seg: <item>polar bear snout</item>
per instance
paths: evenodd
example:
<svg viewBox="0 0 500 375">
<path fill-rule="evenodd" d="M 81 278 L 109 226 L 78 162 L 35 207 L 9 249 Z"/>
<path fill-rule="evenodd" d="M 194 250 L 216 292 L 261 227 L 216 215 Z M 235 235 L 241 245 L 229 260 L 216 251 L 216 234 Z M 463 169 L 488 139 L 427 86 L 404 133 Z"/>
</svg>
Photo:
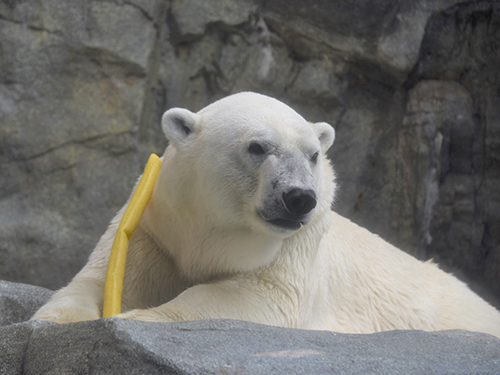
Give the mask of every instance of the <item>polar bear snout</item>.
<svg viewBox="0 0 500 375">
<path fill-rule="evenodd" d="M 318 203 L 317 190 L 317 183 L 314 173 L 315 165 L 300 151 L 295 150 L 282 153 L 276 157 L 270 157 L 260 168 L 261 177 L 260 181 L 262 194 L 262 200 L 257 211 L 259 216 L 273 231 L 282 232 L 296 231 L 311 221 L 315 209 Z"/>
<path fill-rule="evenodd" d="M 283 194 L 283 202 L 288 212 L 293 215 L 300 217 L 309 213 L 316 207 L 316 196 L 315 192 L 311 190 L 307 190 L 299 188 L 295 188 Z"/>
<path fill-rule="evenodd" d="M 259 217 L 269 225 L 280 232 L 285 231 L 294 231 L 309 223 L 312 217 L 312 214 L 317 203 L 316 195 L 314 191 L 309 189 L 293 188 L 288 191 L 283 193 L 280 199 L 271 199 L 266 202 L 263 209 L 258 210 Z"/>
</svg>

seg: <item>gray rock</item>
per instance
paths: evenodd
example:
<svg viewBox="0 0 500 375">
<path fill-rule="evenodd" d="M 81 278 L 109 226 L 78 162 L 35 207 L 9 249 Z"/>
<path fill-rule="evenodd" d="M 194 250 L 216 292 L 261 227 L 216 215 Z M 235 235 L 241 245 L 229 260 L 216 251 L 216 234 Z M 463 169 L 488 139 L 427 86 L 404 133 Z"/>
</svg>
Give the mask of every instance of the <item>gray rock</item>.
<svg viewBox="0 0 500 375">
<path fill-rule="evenodd" d="M 455 196 L 471 196 L 473 181 L 465 171 L 459 169 L 450 174 L 449 169 L 455 169 L 451 165 L 470 164 L 472 139 L 474 135 L 472 100 L 469 92 L 457 82 L 437 81 L 421 81 L 410 91 L 405 115 L 401 129 L 398 133 L 398 159 L 396 165 L 401 183 L 399 193 L 407 198 L 402 200 L 414 205 L 417 209 L 408 205 L 400 205 L 400 210 L 407 209 L 407 215 L 415 215 L 417 220 L 413 222 L 411 227 L 401 228 L 401 233 L 407 233 L 412 230 L 418 231 L 411 236 L 420 239 L 420 243 L 415 245 L 418 250 L 416 255 L 423 259 L 427 258 L 426 251 L 429 245 L 443 236 L 433 226 L 436 222 L 432 223 L 434 212 L 448 209 L 453 213 L 446 222 L 442 218 L 439 223 L 441 230 L 453 222 L 461 221 L 454 206 L 459 209 L 460 203 L 456 201 Z M 459 143 L 463 146 L 461 150 L 452 155 L 449 149 L 453 139 L 456 148 Z M 474 213 L 470 212 L 464 220 L 468 221 L 473 220 Z M 415 184 L 406 184 L 409 180 L 419 182 Z M 458 250 L 456 246 L 450 246 L 454 252 Z M 469 189 L 463 189 L 466 184 Z M 407 224 L 402 222 L 401 227 Z M 441 182 L 443 176 L 447 177 Z"/>
<path fill-rule="evenodd" d="M 458 331 L 448 331 L 429 333 L 418 331 L 394 331 L 368 335 L 342 334 L 330 332 L 287 329 L 229 320 L 198 321 L 175 323 L 149 323 L 112 318 L 103 320 L 62 325 L 46 323 L 32 322 L 14 325 L 0 329 L 0 373 L 13 374 L 79 373 L 100 374 L 170 373 L 181 374 L 319 374 L 333 373 L 352 374 L 496 374 L 499 368 L 500 340 L 490 335 Z"/>
<path fill-rule="evenodd" d="M 156 37 L 156 23 L 135 6 L 110 2 L 86 2 L 68 3 L 31 1 L 30 5 L 4 2 L 0 6 L 0 40 L 3 48 L 0 63 L 0 158 L 0 249 L 1 257 L 10 261 L 0 263 L 1 278 L 57 288 L 68 282 L 86 261 L 90 252 L 112 217 L 126 199 L 150 152 L 143 149 L 138 139 L 142 105 L 147 95 L 146 76 Z"/>
<path fill-rule="evenodd" d="M 431 16 L 444 10 L 451 8 L 456 5 L 466 2 L 466 0 L 429 0 L 425 1 L 402 1 L 395 15 L 389 18 L 378 41 L 377 48 L 377 56 L 381 62 L 389 65 L 390 67 L 406 74 L 414 67 L 418 60 L 421 44 L 425 34 L 425 30 Z"/>
<path fill-rule="evenodd" d="M 29 320 L 37 310 L 47 302 L 53 293 L 52 291 L 40 287 L 17 283 L 8 282 L 0 280 L 0 327 L 6 326 Z"/>
<path fill-rule="evenodd" d="M 223 0 L 211 2 L 200 0 L 178 0 L 173 2 L 172 7 L 172 13 L 179 31 L 181 38 L 185 39 L 191 37 L 191 38 L 202 35 L 209 24 L 217 22 L 223 23 L 230 26 L 241 24 L 247 21 L 252 11 L 255 11 L 256 7 L 253 1 L 245 0 Z"/>
<path fill-rule="evenodd" d="M 500 211 L 496 210 L 500 189 L 498 153 L 499 146 L 500 118 L 497 103 L 499 99 L 500 73 L 496 67 L 500 62 L 500 54 L 488 52 L 500 35 L 497 26 L 493 32 L 486 26 L 491 23 L 498 25 L 500 21 L 500 8 L 498 3 L 481 2 L 453 7 L 431 17 L 422 44 L 419 61 L 410 78 L 415 91 L 420 91 L 430 80 L 453 81 L 460 84 L 461 88 L 455 85 L 453 91 L 455 103 L 449 101 L 448 109 L 441 110 L 443 140 L 440 154 L 436 160 L 439 197 L 434 207 L 429 229 L 432 240 L 425 248 L 426 258 L 433 257 L 445 268 L 461 275 L 466 275 L 476 290 L 483 292 L 488 299 L 495 300 L 489 294 L 500 295 L 499 271 L 500 245 Z M 426 100 L 430 103 L 432 93 Z"/>
<path fill-rule="evenodd" d="M 315 1 L 314 5 L 300 0 L 287 1 L 281 0 L 266 1 L 263 7 L 263 15 L 280 33 L 298 55 L 310 57 L 331 53 L 332 48 L 350 59 L 371 60 L 398 77 L 404 79 L 418 61 L 420 46 L 425 34 L 425 28 L 430 18 L 435 14 L 459 4 L 466 2 L 465 0 L 422 0 L 418 1 L 406 0 L 396 2 L 384 0 L 372 0 L 358 1 L 354 4 L 346 0 L 337 1 L 333 3 L 326 0 Z"/>
</svg>

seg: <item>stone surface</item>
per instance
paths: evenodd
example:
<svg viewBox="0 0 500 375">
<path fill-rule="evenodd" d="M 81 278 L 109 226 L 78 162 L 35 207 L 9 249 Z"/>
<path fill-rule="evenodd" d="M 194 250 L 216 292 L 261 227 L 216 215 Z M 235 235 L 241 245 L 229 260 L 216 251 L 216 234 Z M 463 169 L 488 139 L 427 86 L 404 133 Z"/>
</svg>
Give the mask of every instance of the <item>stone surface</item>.
<svg viewBox="0 0 500 375">
<path fill-rule="evenodd" d="M 26 321 L 30 319 L 37 310 L 47 302 L 53 293 L 52 291 L 40 287 L 17 283 L 8 282 L 0 280 L 0 327 Z"/>
<path fill-rule="evenodd" d="M 222 23 L 228 26 L 234 26 L 248 21 L 249 16 L 255 7 L 253 1 L 243 0 L 225 0 L 212 2 L 208 2 L 201 0 L 174 0 L 172 6 L 171 11 L 181 39 L 187 39 L 202 35 L 205 31 L 206 27 L 213 23 Z"/>
<path fill-rule="evenodd" d="M 443 227 L 453 222 L 465 221 L 470 223 L 474 221 L 470 214 L 474 212 L 474 203 L 466 199 L 472 195 L 473 177 L 468 173 L 471 168 L 474 131 L 472 100 L 469 92 L 457 82 L 435 81 L 428 80 L 419 82 L 409 93 L 405 115 L 397 142 L 397 152 L 400 157 L 396 165 L 400 181 L 417 181 L 417 184 L 401 183 L 398 193 L 407 204 L 400 204 L 398 208 L 406 217 L 412 217 L 411 221 L 399 222 L 400 232 L 412 234 L 405 240 L 417 239 L 421 242 L 414 244 L 420 258 L 427 258 L 426 250 L 441 234 L 433 226 Z M 449 246 L 462 256 L 472 252 L 468 249 L 462 252 L 456 243 Z M 463 196 L 455 202 L 455 208 L 451 207 L 454 203 L 456 194 Z M 435 212 L 440 212 L 438 223 L 433 216 Z M 467 215 L 467 208 L 470 212 L 467 218 L 460 217 L 459 212 Z M 468 233 L 478 232 L 471 227 Z M 450 169 L 459 169 L 454 173 L 450 173 Z M 480 247 L 480 243 L 475 243 L 473 247 Z"/>
<path fill-rule="evenodd" d="M 484 296 L 500 307 L 500 5 L 498 1 L 424 0 L 329 1 L 325 0 L 214 1 L 184 0 L 82 1 L 30 0 L 0 2 L 0 260 L 0 278 L 57 288 L 67 283 L 83 264 L 114 213 L 123 205 L 150 152 L 161 153 L 166 144 L 159 125 L 162 112 L 175 106 L 197 110 L 223 96 L 247 89 L 271 95 L 289 104 L 311 121 L 328 121 L 336 128 L 336 142 L 329 155 L 335 164 L 340 187 L 334 209 L 423 260 L 433 256 L 443 267 L 471 283 Z"/>
<path fill-rule="evenodd" d="M 0 187 L 0 257 L 10 261 L 0 263 L 0 277 L 56 288 L 64 284 L 79 270 L 112 216 L 122 205 L 148 157 L 138 138 L 143 103 L 147 94 L 147 76 L 156 36 L 156 23 L 135 5 L 106 2 L 87 2 L 65 3 L 54 1 L 31 1 L 22 3 L 3 2 L 0 6 L 0 40 L 2 51 L 0 62 Z"/>
<path fill-rule="evenodd" d="M 431 17 L 422 44 L 420 59 L 409 79 L 413 87 L 409 94 L 418 93 L 426 82 L 441 81 L 440 85 L 453 89 L 448 91 L 455 98 L 448 97 L 448 109 L 443 107 L 440 127 L 443 138 L 440 153 L 432 159 L 437 168 L 437 200 L 431 213 L 432 217 L 429 226 L 430 241 L 425 248 L 425 258 L 433 257 L 444 267 L 460 275 L 467 275 L 477 290 L 487 289 L 485 294 L 491 293 L 498 298 L 500 294 L 500 269 L 499 265 L 500 249 L 500 212 L 498 206 L 500 166 L 499 151 L 500 114 L 498 105 L 500 96 L 500 73 L 496 67 L 500 65 L 500 3 L 479 2 L 474 4 L 455 6 Z M 432 88 L 426 100 L 430 103 L 437 92 Z M 437 100 L 433 102 L 431 112 L 435 112 L 440 105 Z M 420 91 L 420 101 L 425 93 Z"/>
<path fill-rule="evenodd" d="M 133 374 L 137 373 L 160 374 L 170 373 L 181 374 L 320 374 L 327 373 L 360 374 L 376 373 L 391 374 L 495 374 L 500 366 L 500 340 L 489 335 L 459 331 L 447 331 L 432 333 L 417 331 L 394 331 L 368 335 L 341 334 L 329 332 L 286 329 L 230 320 L 197 321 L 177 323 L 149 323 L 112 318 L 103 320 L 62 325 L 47 323 L 31 322 L 0 328 L 0 373 L 17 374 L 75 373 L 102 374 Z"/>
</svg>

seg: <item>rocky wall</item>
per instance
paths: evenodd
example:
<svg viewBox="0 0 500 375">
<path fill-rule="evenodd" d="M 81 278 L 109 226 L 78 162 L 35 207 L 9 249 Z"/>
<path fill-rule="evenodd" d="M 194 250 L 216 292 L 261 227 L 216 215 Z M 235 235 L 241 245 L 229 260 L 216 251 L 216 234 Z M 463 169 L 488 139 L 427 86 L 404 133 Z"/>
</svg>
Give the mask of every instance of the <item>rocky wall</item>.
<svg viewBox="0 0 500 375">
<path fill-rule="evenodd" d="M 5 0 L 0 5 L 0 278 L 56 288 L 66 284 L 83 264 L 113 215 L 125 201 L 150 152 L 161 153 L 166 145 L 159 122 L 163 110 L 176 106 L 197 110 L 219 98 L 246 89 L 278 97 L 311 121 L 327 121 L 335 127 L 338 136 L 329 156 L 335 166 L 340 187 L 334 209 L 421 259 L 435 258 L 444 267 L 468 281 L 488 299 L 500 304 L 500 5 L 495 1 L 423 0 L 328 1 L 282 0 L 255 1 L 149 0 L 109 1 Z"/>
</svg>

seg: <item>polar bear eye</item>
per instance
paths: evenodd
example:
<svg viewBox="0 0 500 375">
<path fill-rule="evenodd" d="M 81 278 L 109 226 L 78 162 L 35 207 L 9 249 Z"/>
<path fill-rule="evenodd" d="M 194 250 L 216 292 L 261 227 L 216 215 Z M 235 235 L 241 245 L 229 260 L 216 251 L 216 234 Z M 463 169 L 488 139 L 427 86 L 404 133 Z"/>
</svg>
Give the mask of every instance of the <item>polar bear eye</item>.
<svg viewBox="0 0 500 375">
<path fill-rule="evenodd" d="M 252 142 L 248 148 L 248 152 L 251 154 L 256 155 L 263 155 L 266 153 L 264 149 L 260 144 L 256 142 Z"/>
<path fill-rule="evenodd" d="M 319 155 L 319 153 L 317 152 L 313 154 L 310 160 L 312 161 L 310 162 L 316 163 Z"/>
</svg>

